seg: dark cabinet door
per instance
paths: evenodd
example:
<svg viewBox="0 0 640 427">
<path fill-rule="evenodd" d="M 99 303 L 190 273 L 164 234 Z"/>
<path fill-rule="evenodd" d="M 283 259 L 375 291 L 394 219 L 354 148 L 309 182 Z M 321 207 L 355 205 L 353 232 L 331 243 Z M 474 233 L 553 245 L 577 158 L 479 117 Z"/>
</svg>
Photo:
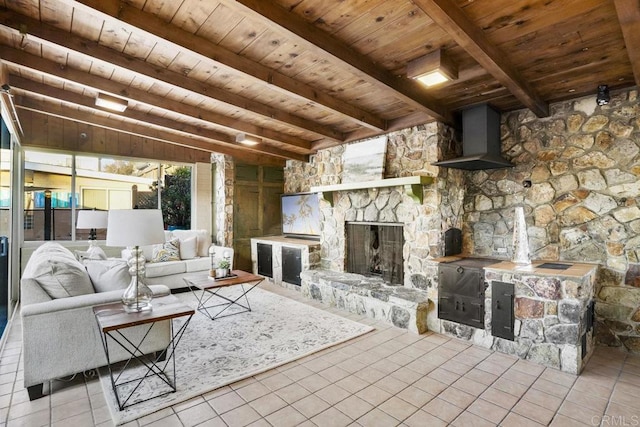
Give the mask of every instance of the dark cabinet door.
<svg viewBox="0 0 640 427">
<path fill-rule="evenodd" d="M 271 278 L 273 278 L 272 246 L 269 244 L 257 243 L 257 274 L 260 275 Z"/>
<path fill-rule="evenodd" d="M 484 327 L 484 300 L 482 299 L 469 297 L 456 294 L 443 293 L 439 296 L 438 309 L 438 318 L 455 322 L 483 329 Z"/>
<path fill-rule="evenodd" d="M 301 282 L 300 274 L 302 270 L 301 249 L 297 248 L 286 247 L 282 246 L 282 281 L 300 286 Z"/>
<path fill-rule="evenodd" d="M 499 337 L 514 341 L 514 285 L 511 283 L 492 281 L 492 311 L 491 315 L 492 329 L 492 336 Z"/>
</svg>

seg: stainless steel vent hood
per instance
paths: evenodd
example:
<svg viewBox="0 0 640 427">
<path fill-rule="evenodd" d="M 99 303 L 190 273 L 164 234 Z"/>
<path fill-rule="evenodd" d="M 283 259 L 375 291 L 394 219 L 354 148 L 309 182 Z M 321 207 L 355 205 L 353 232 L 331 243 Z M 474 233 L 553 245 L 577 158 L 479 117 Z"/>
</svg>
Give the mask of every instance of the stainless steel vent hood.
<svg viewBox="0 0 640 427">
<path fill-rule="evenodd" d="M 487 104 L 482 104 L 462 111 L 462 124 L 463 156 L 457 158 L 431 163 L 437 166 L 469 170 L 478 170 L 511 167 L 515 166 L 501 156 L 500 123 L 500 113 L 495 110 Z"/>
</svg>

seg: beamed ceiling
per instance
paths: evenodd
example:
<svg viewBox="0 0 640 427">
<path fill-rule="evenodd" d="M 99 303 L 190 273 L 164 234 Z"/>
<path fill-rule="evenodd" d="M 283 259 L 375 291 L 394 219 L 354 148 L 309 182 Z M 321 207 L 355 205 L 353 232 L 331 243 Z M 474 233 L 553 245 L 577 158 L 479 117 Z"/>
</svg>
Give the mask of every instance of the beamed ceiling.
<svg viewBox="0 0 640 427">
<path fill-rule="evenodd" d="M 32 129 L 46 117 L 56 122 L 63 140 L 48 143 L 65 147 L 65 140 L 81 129 L 104 129 L 120 138 L 142 138 L 158 147 L 168 144 L 206 153 L 215 152 L 231 155 L 241 162 L 281 166 L 286 159 L 306 160 L 316 150 L 436 120 L 451 123 L 462 108 L 486 101 L 501 111 L 528 108 L 539 117 L 549 116 L 549 103 L 595 93 L 598 85 L 607 84 L 612 89 L 637 85 L 640 80 L 640 0 L 218 0 L 0 0 L 0 58 L 4 65 L 3 76 L 24 132 L 26 145 L 40 145 L 41 134 Z M 406 76 L 407 62 L 440 49 L 458 66 L 458 79 L 430 89 Z M 128 100 L 128 109 L 119 114 L 94 106 L 99 92 Z M 235 142 L 239 132 L 262 140 L 252 148 Z M 104 134 L 88 132 L 94 138 Z"/>
</svg>

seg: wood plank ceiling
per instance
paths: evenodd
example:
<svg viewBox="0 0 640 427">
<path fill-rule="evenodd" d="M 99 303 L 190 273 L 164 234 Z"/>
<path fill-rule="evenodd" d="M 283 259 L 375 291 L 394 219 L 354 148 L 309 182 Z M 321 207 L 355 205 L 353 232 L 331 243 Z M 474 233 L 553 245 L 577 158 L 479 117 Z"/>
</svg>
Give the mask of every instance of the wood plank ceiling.
<svg viewBox="0 0 640 427">
<path fill-rule="evenodd" d="M 640 80 L 640 2 L 636 0 L 309 0 L 127 0 L 0 0 L 0 55 L 10 94 L 20 120 L 43 115 L 202 151 L 228 154 L 243 162 L 262 164 L 283 164 L 286 159 L 304 160 L 316 150 L 435 120 L 452 123 L 459 109 L 485 101 L 502 111 L 527 108 L 540 117 L 548 116 L 550 102 L 592 94 L 601 83 L 613 89 L 637 85 Z M 407 62 L 441 48 L 458 65 L 458 79 L 430 89 L 406 76 Z M 129 107 L 121 114 L 94 106 L 98 92 L 126 99 Z M 261 140 L 253 148 L 236 143 L 236 135 L 243 133 Z"/>
</svg>

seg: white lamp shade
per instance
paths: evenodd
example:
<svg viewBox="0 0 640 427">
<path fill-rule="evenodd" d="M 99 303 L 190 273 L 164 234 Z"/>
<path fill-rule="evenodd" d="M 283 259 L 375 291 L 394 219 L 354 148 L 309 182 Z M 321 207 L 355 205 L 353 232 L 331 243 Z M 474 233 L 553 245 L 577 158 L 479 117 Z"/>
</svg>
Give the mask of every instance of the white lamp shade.
<svg viewBox="0 0 640 427">
<path fill-rule="evenodd" d="M 126 210 L 109 210 L 108 219 L 106 246 L 140 246 L 164 243 L 165 241 L 163 218 L 161 210 L 155 209 L 130 209 Z"/>
<path fill-rule="evenodd" d="M 90 210 L 80 210 L 78 212 L 76 229 L 103 229 L 107 228 L 108 222 L 108 211 Z"/>
</svg>

